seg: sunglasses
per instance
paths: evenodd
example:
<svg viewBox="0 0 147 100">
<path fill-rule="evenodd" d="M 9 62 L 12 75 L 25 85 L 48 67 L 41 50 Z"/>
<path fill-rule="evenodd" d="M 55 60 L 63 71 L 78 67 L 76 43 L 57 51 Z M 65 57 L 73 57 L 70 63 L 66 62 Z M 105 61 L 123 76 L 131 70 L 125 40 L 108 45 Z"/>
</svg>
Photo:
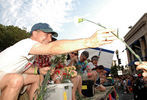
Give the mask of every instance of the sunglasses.
<svg viewBox="0 0 147 100">
<path fill-rule="evenodd" d="M 73 52 L 70 54 L 78 55 L 78 54 Z"/>
</svg>

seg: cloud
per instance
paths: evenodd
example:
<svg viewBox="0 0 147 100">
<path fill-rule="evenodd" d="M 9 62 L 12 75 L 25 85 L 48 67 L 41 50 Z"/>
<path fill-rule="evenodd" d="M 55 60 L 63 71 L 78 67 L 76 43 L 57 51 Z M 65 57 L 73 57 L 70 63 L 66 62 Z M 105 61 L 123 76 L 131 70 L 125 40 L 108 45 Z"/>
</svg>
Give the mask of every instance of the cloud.
<svg viewBox="0 0 147 100">
<path fill-rule="evenodd" d="M 6 25 L 13 25 L 18 26 L 22 28 L 22 27 L 26 27 L 28 31 L 29 29 L 30 31 L 31 26 L 36 23 L 39 22 L 45 22 L 50 24 L 54 29 L 55 30 L 61 30 L 62 24 L 68 22 L 68 17 L 71 17 L 69 16 L 68 15 L 69 11 L 72 11 L 72 4 L 73 0 L 1 0 L 0 5 L 0 15 L 1 15 L 0 19 L 0 23 Z"/>
<path fill-rule="evenodd" d="M 120 30 L 120 34 L 122 37 L 129 31 L 128 28 L 130 25 L 134 25 L 141 17 L 145 12 L 146 14 L 147 9 L 147 5 L 146 7 L 147 1 L 145 0 L 140 0 L 142 1 L 138 0 L 111 0 L 111 2 L 110 2 L 104 7 L 103 8 L 97 15 L 98 19 L 97 21 L 101 21 L 103 24 L 108 26 L 109 27 L 118 27 Z"/>
</svg>

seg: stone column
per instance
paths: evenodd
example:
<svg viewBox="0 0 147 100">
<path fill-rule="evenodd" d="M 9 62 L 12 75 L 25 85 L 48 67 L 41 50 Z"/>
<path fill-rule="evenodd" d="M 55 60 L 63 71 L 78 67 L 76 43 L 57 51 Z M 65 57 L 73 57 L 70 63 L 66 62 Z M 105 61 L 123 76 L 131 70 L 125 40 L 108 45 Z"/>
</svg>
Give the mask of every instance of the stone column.
<svg viewBox="0 0 147 100">
<path fill-rule="evenodd" d="M 131 60 L 130 56 L 131 58 L 129 50 L 127 48 L 126 52 L 127 50 L 128 62 L 129 64 L 131 61 Z"/>
<path fill-rule="evenodd" d="M 145 51 L 146 47 L 145 44 L 146 40 L 145 42 L 144 39 L 140 38 L 139 40 L 141 48 L 141 50 L 142 56 L 144 61 L 145 59 L 145 54 L 146 56 Z"/>
<path fill-rule="evenodd" d="M 147 57 L 147 33 L 143 36 L 145 37 L 145 41 L 146 47 L 145 51 L 146 55 L 145 53 L 146 57 Z M 147 62 L 147 58 L 146 59 Z"/>
</svg>

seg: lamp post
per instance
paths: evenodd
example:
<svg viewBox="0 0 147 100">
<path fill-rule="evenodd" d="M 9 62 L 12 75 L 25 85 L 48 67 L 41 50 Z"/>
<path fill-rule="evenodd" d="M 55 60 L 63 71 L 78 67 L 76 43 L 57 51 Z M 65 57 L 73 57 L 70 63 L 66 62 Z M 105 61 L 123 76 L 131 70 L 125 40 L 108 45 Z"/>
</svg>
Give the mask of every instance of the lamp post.
<svg viewBox="0 0 147 100">
<path fill-rule="evenodd" d="M 116 50 L 116 54 L 118 62 L 118 66 L 120 66 L 121 62 L 121 59 L 119 57 L 119 52 L 120 51 Z"/>
</svg>

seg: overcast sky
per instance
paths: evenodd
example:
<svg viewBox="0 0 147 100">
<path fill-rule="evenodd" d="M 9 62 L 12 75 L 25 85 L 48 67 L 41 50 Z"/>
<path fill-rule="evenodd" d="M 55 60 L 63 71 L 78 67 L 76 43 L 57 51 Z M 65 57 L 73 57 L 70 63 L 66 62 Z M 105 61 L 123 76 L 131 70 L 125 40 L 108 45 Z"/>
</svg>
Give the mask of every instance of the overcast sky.
<svg viewBox="0 0 147 100">
<path fill-rule="evenodd" d="M 0 24 L 7 25 L 13 25 L 18 26 L 21 28 L 25 27 L 29 32 L 32 25 L 39 22 L 44 22 L 49 23 L 52 28 L 59 33 L 59 35 L 58 39 L 72 39 L 88 37 L 92 35 L 96 30 L 100 29 L 101 28 L 97 26 L 88 22 L 85 22 L 77 24 L 76 22 L 76 18 L 80 17 L 88 19 L 101 24 L 109 28 L 119 29 L 119 33 L 122 38 L 124 37 L 129 30 L 128 28 L 131 24 L 133 26 L 143 15 L 147 10 L 147 0 L 0 0 Z M 124 63 L 128 63 L 127 62 L 124 51 L 122 52 L 125 48 L 123 44 L 118 41 L 115 41 L 112 45 L 108 45 L 103 47 L 112 50 L 120 49 L 120 57 L 123 59 Z"/>
</svg>

